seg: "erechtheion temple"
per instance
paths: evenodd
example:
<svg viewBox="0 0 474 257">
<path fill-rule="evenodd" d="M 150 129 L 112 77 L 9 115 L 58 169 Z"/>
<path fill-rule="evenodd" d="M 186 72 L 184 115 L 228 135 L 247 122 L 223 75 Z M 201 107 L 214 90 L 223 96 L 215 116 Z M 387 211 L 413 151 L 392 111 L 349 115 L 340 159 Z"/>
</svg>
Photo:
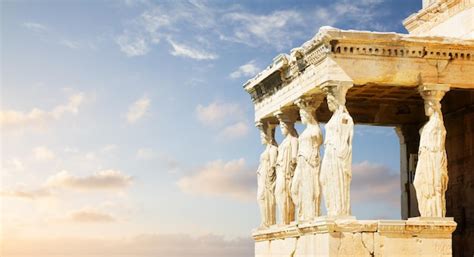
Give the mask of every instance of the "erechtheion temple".
<svg viewBox="0 0 474 257">
<path fill-rule="evenodd" d="M 251 96 L 255 109 L 255 120 L 265 146 L 257 173 L 258 181 L 258 200 L 261 216 L 261 225 L 254 231 L 255 255 L 259 257 L 282 256 L 474 256 L 474 0 L 423 0 L 423 9 L 404 20 L 404 25 L 410 34 L 344 30 L 323 26 L 314 37 L 288 54 L 279 54 L 266 69 L 244 84 L 244 88 Z M 400 152 L 401 220 L 359 220 L 351 214 L 352 143 L 354 124 L 395 127 L 400 140 Z M 282 142 L 275 142 L 275 129 L 280 129 L 284 138 Z M 294 127 L 295 122 L 301 122 L 305 129 L 298 135 Z M 319 122 L 325 123 L 325 136 L 321 131 Z M 326 211 L 322 211 L 322 201 Z"/>
</svg>

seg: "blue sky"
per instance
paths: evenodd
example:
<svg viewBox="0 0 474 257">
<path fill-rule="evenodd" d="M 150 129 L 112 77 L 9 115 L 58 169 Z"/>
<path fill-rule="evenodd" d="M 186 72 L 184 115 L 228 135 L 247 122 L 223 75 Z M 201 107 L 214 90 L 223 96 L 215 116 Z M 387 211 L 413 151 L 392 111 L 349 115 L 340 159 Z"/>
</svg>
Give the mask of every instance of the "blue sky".
<svg viewBox="0 0 474 257">
<path fill-rule="evenodd" d="M 241 85 L 269 64 L 278 53 L 286 53 L 308 40 L 324 25 L 347 29 L 406 32 L 400 21 L 421 8 L 421 1 L 401 0 L 319 1 L 181 1 L 2 1 L 1 6 L 1 209 L 2 227 L 0 236 L 7 253 L 17 253 L 19 245 L 32 251 L 40 244 L 87 240 L 107 240 L 117 243 L 128 238 L 137 246 L 147 240 L 170 241 L 168 256 L 186 256 L 177 238 L 191 236 L 191 240 L 206 242 L 206 249 L 218 249 L 227 254 L 231 243 L 236 257 L 252 251 L 249 235 L 259 222 L 257 205 L 254 197 L 256 184 L 255 170 L 262 147 L 253 122 L 253 104 Z M 399 158 L 398 140 L 392 128 L 357 126 L 353 152 L 353 213 L 360 219 L 383 218 L 396 219 L 400 217 L 398 180 Z M 65 246 L 61 253 L 78 254 Z M 150 251 L 167 252 L 159 247 Z M 108 252 L 97 245 L 97 251 Z"/>
</svg>

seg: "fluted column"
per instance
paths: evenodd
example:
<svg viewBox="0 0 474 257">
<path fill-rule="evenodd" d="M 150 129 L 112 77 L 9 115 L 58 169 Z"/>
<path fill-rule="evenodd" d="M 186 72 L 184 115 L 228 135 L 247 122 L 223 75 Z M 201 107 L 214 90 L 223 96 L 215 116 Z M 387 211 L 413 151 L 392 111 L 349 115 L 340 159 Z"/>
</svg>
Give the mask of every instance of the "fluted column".
<svg viewBox="0 0 474 257">
<path fill-rule="evenodd" d="M 414 183 L 420 213 L 421 217 L 445 217 L 446 209 L 445 193 L 447 189 L 448 182 L 447 159 L 445 147 L 446 130 L 444 124 L 440 101 L 449 90 L 449 86 L 441 84 L 425 84 L 419 87 L 419 91 L 424 100 L 424 107 L 426 116 L 428 116 L 428 120 L 420 131 L 420 141 L 418 155 L 418 162 L 416 168 Z"/>
<path fill-rule="evenodd" d="M 291 182 L 295 171 L 298 147 L 298 135 L 296 130 L 294 127 L 295 119 L 289 115 L 280 111 L 275 114 L 279 121 L 282 134 L 284 138 L 280 145 L 278 147 L 278 153 L 276 165 L 276 173 L 275 196 L 278 211 L 280 219 L 279 219 L 282 224 L 290 224 L 290 222 L 294 221 L 294 204 L 292 200 L 290 192 Z"/>
<path fill-rule="evenodd" d="M 330 111 L 333 112 L 332 116 L 325 127 L 326 133 L 324 142 L 325 150 L 323 160 L 321 166 L 321 184 L 324 197 L 328 216 L 347 216 L 351 215 L 350 193 L 350 185 L 352 177 L 351 165 L 352 163 L 352 143 L 354 123 L 345 105 L 346 101 L 346 94 L 349 88 L 352 87 L 352 83 L 346 83 L 336 82 L 334 83 L 328 83 L 322 87 L 327 96 L 327 103 Z"/>
</svg>

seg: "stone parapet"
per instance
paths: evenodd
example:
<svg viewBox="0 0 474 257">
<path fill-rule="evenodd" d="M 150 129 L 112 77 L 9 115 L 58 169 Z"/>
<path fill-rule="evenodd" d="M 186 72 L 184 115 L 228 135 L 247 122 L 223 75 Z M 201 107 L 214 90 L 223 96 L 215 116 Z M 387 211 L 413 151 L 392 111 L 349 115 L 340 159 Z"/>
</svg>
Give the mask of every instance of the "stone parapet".
<svg viewBox="0 0 474 257">
<path fill-rule="evenodd" d="M 312 256 L 451 256 L 451 235 L 457 226 L 452 218 L 415 218 L 407 220 L 357 220 L 352 217 L 341 217 L 335 218 L 321 217 L 309 222 L 280 226 L 276 225 L 264 230 L 258 230 L 253 233 L 253 237 L 256 242 L 255 249 L 255 257 L 291 256 L 295 257 Z"/>
</svg>

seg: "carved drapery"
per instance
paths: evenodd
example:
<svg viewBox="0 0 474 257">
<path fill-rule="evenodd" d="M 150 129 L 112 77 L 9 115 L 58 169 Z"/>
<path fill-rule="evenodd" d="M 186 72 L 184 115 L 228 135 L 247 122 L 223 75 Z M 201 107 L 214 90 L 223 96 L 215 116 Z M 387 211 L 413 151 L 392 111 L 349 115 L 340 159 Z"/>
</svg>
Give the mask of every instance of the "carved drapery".
<svg viewBox="0 0 474 257">
<path fill-rule="evenodd" d="M 414 183 L 420 213 L 422 217 L 445 217 L 446 209 L 445 193 L 447 189 L 448 182 L 447 159 L 445 146 L 446 130 L 444 125 L 440 102 L 444 95 L 450 88 L 445 85 L 423 85 L 418 89 L 425 102 L 425 113 L 428 118 L 428 120 L 420 131 L 420 141 L 418 155 L 418 162 L 416 168 Z"/>
<path fill-rule="evenodd" d="M 351 168 L 352 160 L 352 143 L 354 123 L 350 115 L 345 106 L 345 97 L 347 90 L 353 85 L 335 84 L 330 83 L 324 86 L 323 90 L 326 91 L 328 107 L 334 113 L 325 127 L 326 133 L 324 142 L 325 150 L 321 167 L 321 184 L 326 206 L 328 216 L 349 216 L 351 213 L 350 198 L 350 185 L 352 177 L 352 172 Z"/>
<path fill-rule="evenodd" d="M 257 198 L 261 215 L 261 228 L 266 228 L 276 223 L 276 207 L 274 191 L 276 176 L 276 170 L 275 172 L 278 147 L 274 137 L 275 127 L 274 125 L 267 123 L 260 122 L 256 124 L 260 131 L 262 144 L 266 147 L 260 157 L 260 163 L 257 170 Z"/>
<path fill-rule="evenodd" d="M 285 137 L 278 147 L 278 153 L 276 165 L 276 174 L 275 197 L 280 218 L 281 223 L 288 224 L 294 220 L 294 204 L 291 197 L 290 191 L 292 179 L 295 171 L 298 146 L 298 135 L 294 126 L 295 120 L 282 112 L 278 112 L 276 115 L 279 121 L 282 134 Z"/>
<path fill-rule="evenodd" d="M 320 156 L 320 148 L 323 139 L 321 130 L 315 115 L 316 110 L 324 99 L 314 99 L 309 97 L 299 99 L 295 104 L 299 107 L 300 116 L 302 124 L 307 126 L 298 138 L 298 145 L 297 164 L 292 182 L 291 191 L 293 201 L 295 204 L 297 221 L 310 220 L 320 215 L 320 184 L 319 180 L 321 159 Z"/>
</svg>

